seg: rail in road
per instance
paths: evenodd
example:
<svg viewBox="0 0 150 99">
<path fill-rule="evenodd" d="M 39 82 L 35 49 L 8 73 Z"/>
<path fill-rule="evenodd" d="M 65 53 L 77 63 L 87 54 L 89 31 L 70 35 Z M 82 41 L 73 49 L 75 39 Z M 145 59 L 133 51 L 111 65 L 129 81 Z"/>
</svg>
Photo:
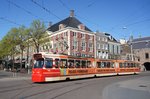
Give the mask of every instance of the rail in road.
<svg viewBox="0 0 150 99">
<path fill-rule="evenodd" d="M 4 98 L 2 99 L 106 99 L 109 97 L 104 97 L 104 93 L 108 87 L 117 83 L 118 84 L 125 82 L 126 85 L 128 81 L 130 81 L 129 82 L 135 79 L 136 80 L 143 78 L 143 80 L 147 80 L 146 78 L 144 79 L 143 77 L 148 77 L 150 76 L 150 72 L 146 72 L 148 73 L 142 73 L 138 75 L 117 76 L 109 77 L 96 78 L 88 79 L 77 80 L 69 81 L 54 82 L 44 83 L 33 83 L 29 80 L 16 80 L 10 81 L 0 82 L 0 96 Z M 141 99 L 145 99 L 147 98 L 143 98 Z M 125 86 L 129 87 L 128 86 L 128 85 Z M 132 99 L 130 98 L 129 98 L 127 99 Z M 147 87 L 148 89 L 148 84 Z M 112 97 L 111 99 L 113 99 Z M 121 97 L 120 99 L 122 99 Z M 117 94 L 117 91 L 116 92 Z"/>
</svg>

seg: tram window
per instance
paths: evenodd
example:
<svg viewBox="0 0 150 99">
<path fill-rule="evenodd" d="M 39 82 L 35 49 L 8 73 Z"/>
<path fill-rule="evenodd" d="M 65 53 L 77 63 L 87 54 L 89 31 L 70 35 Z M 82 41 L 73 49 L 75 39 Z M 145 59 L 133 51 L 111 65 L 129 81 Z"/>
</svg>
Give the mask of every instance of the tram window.
<svg viewBox="0 0 150 99">
<path fill-rule="evenodd" d="M 134 67 L 136 67 L 136 63 L 134 63 Z"/>
<path fill-rule="evenodd" d="M 130 63 L 130 69 L 132 67 L 132 63 Z"/>
<path fill-rule="evenodd" d="M 92 67 L 91 61 L 87 61 L 87 65 L 89 69 L 90 68 Z"/>
<path fill-rule="evenodd" d="M 134 67 L 133 63 L 131 63 L 131 67 Z"/>
<path fill-rule="evenodd" d="M 60 67 L 63 68 L 67 68 L 68 67 L 67 62 L 67 60 L 65 59 L 61 59 L 60 62 Z"/>
<path fill-rule="evenodd" d="M 36 60 L 34 63 L 34 68 L 42 68 L 44 64 L 44 59 L 38 59 L 40 60 Z"/>
<path fill-rule="evenodd" d="M 75 63 L 76 67 L 76 68 L 80 68 L 80 61 L 76 60 L 76 65 Z"/>
<path fill-rule="evenodd" d="M 124 63 L 124 68 L 128 67 L 127 66 L 127 63 Z"/>
<path fill-rule="evenodd" d="M 137 67 L 137 63 L 136 62 L 134 66 Z"/>
<path fill-rule="evenodd" d="M 114 62 L 111 62 L 110 65 L 111 69 L 112 68 L 116 67 L 114 66 Z"/>
<path fill-rule="evenodd" d="M 136 63 L 136 67 L 139 67 L 139 63 Z"/>
<path fill-rule="evenodd" d="M 81 61 L 81 66 L 82 68 L 86 68 L 87 66 L 86 65 L 86 61 Z"/>
<path fill-rule="evenodd" d="M 103 62 L 101 62 L 101 68 L 104 68 L 105 67 L 105 63 Z"/>
<path fill-rule="evenodd" d="M 129 63 L 127 63 L 127 67 L 130 67 L 132 65 Z"/>
<path fill-rule="evenodd" d="M 124 68 L 124 63 L 122 63 L 122 68 Z"/>
<path fill-rule="evenodd" d="M 70 68 L 74 68 L 74 60 L 68 60 L 68 67 Z"/>
<path fill-rule="evenodd" d="M 97 67 L 100 68 L 101 68 L 101 62 L 97 62 Z"/>
<path fill-rule="evenodd" d="M 123 66 L 123 64 L 121 63 L 119 63 L 121 69 Z"/>
<path fill-rule="evenodd" d="M 137 66 L 138 67 L 141 65 L 138 63 Z"/>
<path fill-rule="evenodd" d="M 60 64 L 59 59 L 55 59 L 55 63 L 56 67 L 55 65 L 56 68 L 60 67 Z"/>
<path fill-rule="evenodd" d="M 45 64 L 46 68 L 52 68 L 53 63 L 52 59 L 45 59 Z"/>
<path fill-rule="evenodd" d="M 107 62 L 104 62 L 104 66 L 106 69 L 107 65 Z"/>
<path fill-rule="evenodd" d="M 106 67 L 109 68 L 110 68 L 110 62 L 106 62 Z"/>
</svg>

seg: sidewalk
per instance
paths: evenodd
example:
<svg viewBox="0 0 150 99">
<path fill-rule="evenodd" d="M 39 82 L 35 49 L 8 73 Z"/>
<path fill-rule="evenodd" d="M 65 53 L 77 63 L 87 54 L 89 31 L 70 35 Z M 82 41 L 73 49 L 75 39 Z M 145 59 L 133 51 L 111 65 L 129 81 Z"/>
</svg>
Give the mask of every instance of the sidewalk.
<svg viewBox="0 0 150 99">
<path fill-rule="evenodd" d="M 142 77 L 133 79 L 119 82 L 112 84 L 106 87 L 105 88 L 103 92 L 103 99 L 150 99 L 149 96 L 150 98 L 150 76 L 144 76 Z M 150 73 L 148 70 L 147 72 L 143 72 L 143 74 Z"/>
<path fill-rule="evenodd" d="M 2 70 L 0 70 L 0 81 L 6 80 L 4 81 L 9 80 L 18 80 L 27 79 L 31 79 L 31 72 L 30 74 L 26 73 L 21 73 L 17 72 L 19 73 L 10 72 Z"/>
</svg>

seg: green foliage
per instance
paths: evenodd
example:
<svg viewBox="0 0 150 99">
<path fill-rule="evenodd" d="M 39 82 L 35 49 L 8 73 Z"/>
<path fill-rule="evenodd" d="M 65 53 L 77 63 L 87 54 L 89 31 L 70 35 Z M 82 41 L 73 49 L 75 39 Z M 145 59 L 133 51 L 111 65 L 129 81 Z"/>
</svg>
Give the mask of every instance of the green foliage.
<svg viewBox="0 0 150 99">
<path fill-rule="evenodd" d="M 10 29 L 10 30 L 3 38 L 0 42 L 0 58 L 3 58 L 7 56 L 12 56 L 13 54 L 13 56 L 17 54 L 19 54 L 23 55 L 23 51 L 28 47 L 29 40 L 30 41 L 30 45 L 34 45 L 38 53 L 39 51 L 39 46 L 43 44 L 48 41 L 49 41 L 48 34 L 46 33 L 46 29 L 44 23 L 39 20 L 34 20 L 31 24 L 30 28 L 29 29 L 24 26 L 21 26 L 17 28 L 14 28 Z"/>
<path fill-rule="evenodd" d="M 30 36 L 32 40 L 34 45 L 35 45 L 37 53 L 39 52 L 39 49 L 40 45 L 48 41 L 50 39 L 45 38 L 49 35 L 46 33 L 46 29 L 44 23 L 39 20 L 35 20 L 31 23 L 29 36 Z"/>
<path fill-rule="evenodd" d="M 0 56 L 3 57 L 5 56 L 14 54 L 16 51 L 16 47 L 15 47 L 17 43 L 17 38 L 18 34 L 17 36 L 18 29 L 16 28 L 12 28 L 7 34 L 1 41 L 0 48 L 0 52 L 1 52 Z"/>
</svg>

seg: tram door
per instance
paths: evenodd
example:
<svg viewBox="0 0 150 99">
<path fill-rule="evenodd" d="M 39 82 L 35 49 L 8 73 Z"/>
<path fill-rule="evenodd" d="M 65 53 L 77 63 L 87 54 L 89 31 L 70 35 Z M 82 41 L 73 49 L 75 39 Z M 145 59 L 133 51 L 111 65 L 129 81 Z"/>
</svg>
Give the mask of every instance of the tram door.
<svg viewBox="0 0 150 99">
<path fill-rule="evenodd" d="M 119 67 L 119 63 L 117 62 L 115 62 L 115 70 L 118 74 L 119 70 L 120 72 Z"/>
</svg>

